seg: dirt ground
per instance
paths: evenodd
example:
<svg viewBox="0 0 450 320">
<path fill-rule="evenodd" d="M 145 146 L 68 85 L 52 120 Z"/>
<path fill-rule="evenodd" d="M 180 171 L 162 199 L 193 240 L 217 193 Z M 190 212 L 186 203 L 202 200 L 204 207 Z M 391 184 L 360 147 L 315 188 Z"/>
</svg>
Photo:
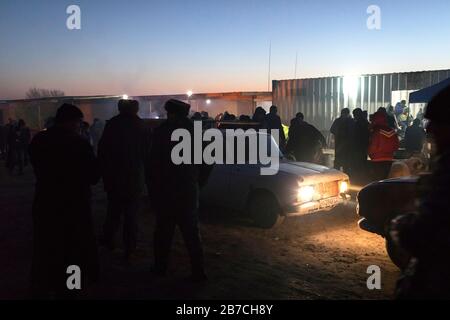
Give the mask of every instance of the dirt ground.
<svg viewBox="0 0 450 320">
<path fill-rule="evenodd" d="M 187 279 L 189 272 L 189 261 L 181 237 L 178 233 L 173 248 L 170 275 L 166 278 L 156 278 L 149 271 L 152 261 L 152 236 L 154 219 L 148 208 L 148 201 L 143 199 L 140 221 L 139 248 L 137 256 L 130 265 L 123 263 L 120 248 L 113 252 L 100 248 L 100 257 L 102 268 L 102 282 L 90 289 L 88 297 L 94 299 L 295 299 L 391 299 L 399 272 L 386 255 L 383 238 L 358 229 L 354 203 L 331 212 L 286 219 L 283 224 L 272 230 L 263 230 L 252 227 L 245 221 L 214 209 L 209 210 L 208 217 L 203 219 L 201 225 L 209 281 L 202 285 L 191 284 Z M 28 295 L 29 272 L 31 261 L 31 209 L 34 179 L 31 169 L 27 168 L 25 176 L 8 176 L 0 162 L 0 299 L 26 299 Z M 94 214 L 98 235 L 105 217 L 106 199 L 102 187 L 98 185 L 94 189 Z M 369 291 L 365 283 L 369 275 L 365 272 L 370 265 L 378 265 L 382 271 L 382 290 Z"/>
</svg>

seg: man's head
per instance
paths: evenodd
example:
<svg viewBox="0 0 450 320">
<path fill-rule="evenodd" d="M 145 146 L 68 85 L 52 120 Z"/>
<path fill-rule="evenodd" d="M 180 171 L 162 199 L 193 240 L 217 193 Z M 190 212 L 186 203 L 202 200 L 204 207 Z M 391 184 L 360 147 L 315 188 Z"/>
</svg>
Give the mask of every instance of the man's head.
<svg viewBox="0 0 450 320">
<path fill-rule="evenodd" d="M 304 119 L 304 114 L 302 112 L 298 112 L 296 115 L 296 119 L 299 119 L 303 121 Z"/>
<path fill-rule="evenodd" d="M 436 144 L 438 153 L 442 153 L 450 151 L 450 86 L 443 90 L 432 99 L 428 105 L 426 109 L 424 117 L 430 121 L 427 127 L 428 133 L 432 136 Z"/>
<path fill-rule="evenodd" d="M 191 118 L 191 120 L 198 121 L 198 120 L 202 120 L 202 116 L 200 112 L 195 112 Z"/>
<path fill-rule="evenodd" d="M 121 99 L 118 103 L 118 109 L 120 114 L 133 115 L 137 115 L 137 114 L 139 111 L 139 102 L 136 100 L 132 100 Z"/>
<path fill-rule="evenodd" d="M 363 113 L 362 109 L 360 108 L 355 108 L 357 109 L 353 110 L 353 115 L 355 119 L 363 119 L 364 114 Z"/>
<path fill-rule="evenodd" d="M 363 112 L 363 118 L 367 120 L 368 118 L 368 112 L 369 111 L 365 110 Z"/>
<path fill-rule="evenodd" d="M 265 115 L 266 113 L 266 111 L 260 106 L 259 106 L 255 109 L 255 113 L 253 114 L 258 115 Z"/>
<path fill-rule="evenodd" d="M 341 110 L 341 115 L 342 117 L 346 117 L 350 116 L 350 110 L 349 108 L 345 108 Z"/>
<path fill-rule="evenodd" d="M 277 106 L 273 105 L 270 107 L 270 113 L 273 114 L 277 114 L 278 110 Z"/>
<path fill-rule="evenodd" d="M 371 121 L 373 125 L 378 126 L 387 126 L 387 118 L 385 113 L 379 111 L 374 114 L 372 119 Z"/>
<path fill-rule="evenodd" d="M 181 118 L 185 118 L 189 115 L 190 105 L 181 101 L 173 99 L 171 99 L 166 102 L 165 107 L 165 111 L 166 109 L 168 119 Z"/>
<path fill-rule="evenodd" d="M 401 105 L 405 106 L 406 104 L 406 100 L 402 100 L 401 103 Z"/>
<path fill-rule="evenodd" d="M 379 107 L 377 111 L 382 113 L 387 114 L 387 109 L 384 107 Z"/>
<path fill-rule="evenodd" d="M 208 119 L 209 117 L 209 116 L 208 112 L 204 111 L 201 112 L 201 117 L 204 119 Z"/>
<path fill-rule="evenodd" d="M 63 127 L 63 128 L 72 132 L 79 132 L 82 120 L 84 116 L 81 110 L 77 107 L 73 105 L 64 103 L 57 111 L 55 118 L 55 125 L 59 127 Z"/>
<path fill-rule="evenodd" d="M 391 104 L 387 109 L 388 112 L 390 113 L 394 113 L 394 108 Z"/>
</svg>

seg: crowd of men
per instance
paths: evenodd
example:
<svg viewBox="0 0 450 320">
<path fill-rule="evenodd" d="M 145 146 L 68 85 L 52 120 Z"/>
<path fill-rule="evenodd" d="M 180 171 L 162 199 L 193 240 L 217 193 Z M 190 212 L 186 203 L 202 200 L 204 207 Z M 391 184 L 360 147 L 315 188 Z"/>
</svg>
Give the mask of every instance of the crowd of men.
<svg viewBox="0 0 450 320">
<path fill-rule="evenodd" d="M 133 100 L 121 100 L 118 105 L 119 114 L 107 122 L 98 143 L 97 156 L 94 151 L 92 137 L 93 125 L 88 135 L 81 110 L 74 105 L 64 104 L 58 109 L 51 126 L 35 135 L 29 147 L 30 158 L 36 177 L 36 188 L 33 206 L 33 235 L 32 292 L 35 297 L 47 297 L 50 293 L 59 296 L 69 294 L 66 285 L 66 270 L 68 265 L 78 265 L 83 272 L 84 286 L 99 279 L 99 267 L 96 236 L 94 232 L 91 211 L 90 188 L 102 179 L 107 196 L 107 213 L 99 243 L 108 249 L 117 247 L 116 236 L 122 222 L 123 226 L 123 245 L 125 262 L 133 259 L 137 248 L 138 213 L 144 191 L 147 186 L 157 216 L 154 237 L 155 262 L 152 271 L 161 277 L 167 272 L 171 245 L 176 225 L 180 228 L 190 254 L 192 266 L 192 281 L 206 281 L 203 263 L 203 252 L 198 227 L 198 202 L 199 190 L 207 182 L 209 166 L 187 165 L 176 166 L 171 161 L 171 133 L 178 128 L 193 130 L 192 122 L 188 118 L 190 105 L 172 99 L 165 104 L 168 118 L 150 134 L 142 119 L 138 117 L 139 103 Z"/>
<path fill-rule="evenodd" d="M 346 108 L 341 111 L 341 116 L 335 120 L 330 130 L 334 136 L 335 142 L 335 168 L 343 171 L 349 174 L 353 181 L 362 182 L 381 180 L 388 178 L 394 159 L 395 154 L 402 145 L 406 151 L 405 155 L 407 158 L 421 153 L 424 147 L 426 140 L 426 134 L 423 125 L 423 119 L 417 118 L 410 122 L 409 120 L 403 123 L 404 129 L 398 126 L 395 114 L 393 114 L 394 107 L 387 108 L 380 107 L 377 112 L 369 116 L 360 108 L 353 109 L 353 119 L 350 114 L 350 110 Z"/>
<path fill-rule="evenodd" d="M 179 226 L 190 255 L 193 281 L 206 281 L 202 245 L 198 225 L 199 192 L 207 182 L 212 166 L 193 164 L 175 165 L 171 160 L 171 152 L 175 144 L 170 137 L 175 129 L 184 128 L 193 134 L 193 121 L 212 121 L 206 113 L 194 114 L 193 119 L 189 119 L 190 105 L 177 100 L 169 100 L 165 105 L 168 117 L 151 133 L 138 115 L 139 103 L 134 100 L 119 100 L 119 114 L 103 125 L 97 119 L 91 127 L 83 121 L 83 113 L 75 105 L 63 104 L 46 129 L 36 134 L 30 143 L 30 133 L 24 122 L 10 122 L 2 130 L 2 156 L 20 163 L 29 154 L 36 178 L 36 185 L 33 212 L 32 294 L 40 298 L 55 294 L 64 296 L 69 292 L 66 287 L 67 265 L 77 265 L 82 269 L 84 286 L 99 279 L 99 267 L 96 236 L 94 232 L 91 208 L 91 187 L 102 179 L 107 196 L 107 213 L 99 243 L 110 250 L 116 247 L 116 236 L 122 222 L 124 258 L 128 262 L 136 252 L 138 228 L 138 213 L 144 190 L 148 190 L 156 216 L 156 225 L 154 235 L 154 264 L 152 270 L 158 276 L 166 276 L 175 228 Z M 430 192 L 423 198 L 419 213 L 398 220 L 392 229 L 397 230 L 399 243 L 416 257 L 415 269 L 399 287 L 399 297 L 420 297 L 448 295 L 450 284 L 450 259 L 444 253 L 448 248 L 449 202 L 449 173 L 450 131 L 449 115 L 450 87 L 431 102 L 423 116 L 430 121 L 428 127 L 436 142 L 439 158 Z M 368 119 L 367 113 L 357 107 L 351 117 L 349 109 L 343 109 L 340 116 L 333 124 L 330 130 L 335 139 L 335 167 L 356 176 L 367 171 L 367 160 L 369 156 L 373 178 L 381 179 L 387 176 L 395 152 L 399 147 L 399 134 L 391 117 L 391 110 L 381 108 Z M 239 117 L 241 121 L 257 123 L 260 128 L 280 130 L 280 147 L 299 161 L 320 162 L 321 149 L 327 145 L 325 137 L 299 113 L 292 119 L 288 137 L 284 136 L 284 129 L 276 107 L 272 106 L 268 114 L 259 106 L 252 117 Z M 421 119 L 417 119 L 405 129 L 405 148 L 415 152 L 421 150 L 425 136 Z M 436 270 L 443 274 L 433 280 L 440 280 L 440 286 L 432 287 L 422 279 L 433 277 Z M 227 113 L 220 116 L 220 122 L 235 121 L 236 117 Z M 442 256 L 437 263 L 434 258 L 438 255 Z"/>
<path fill-rule="evenodd" d="M 389 176 L 396 152 L 403 146 L 406 159 L 422 153 L 426 140 L 423 112 L 419 111 L 416 119 L 412 119 L 404 100 L 395 107 L 391 106 L 387 108 L 381 107 L 373 114 L 369 116 L 367 111 L 357 108 L 351 113 L 348 108 L 342 109 L 340 117 L 333 122 L 330 131 L 334 138 L 334 144 L 335 154 L 334 167 L 350 175 L 352 181 L 361 184 L 372 181 L 385 179 Z M 218 115 L 215 120 L 225 124 L 218 126 L 226 129 L 230 122 L 249 123 L 258 124 L 250 127 L 272 130 L 279 130 L 280 136 L 279 146 L 286 156 L 297 161 L 321 164 L 325 164 L 323 150 L 333 145 L 328 143 L 322 132 L 305 120 L 305 115 L 299 111 L 291 121 L 286 134 L 276 106 L 272 106 L 268 113 L 261 107 L 257 107 L 252 117 L 246 115 L 236 116 L 227 112 Z M 205 113 L 195 113 L 191 120 L 202 121 L 211 125 L 214 121 Z"/>
</svg>

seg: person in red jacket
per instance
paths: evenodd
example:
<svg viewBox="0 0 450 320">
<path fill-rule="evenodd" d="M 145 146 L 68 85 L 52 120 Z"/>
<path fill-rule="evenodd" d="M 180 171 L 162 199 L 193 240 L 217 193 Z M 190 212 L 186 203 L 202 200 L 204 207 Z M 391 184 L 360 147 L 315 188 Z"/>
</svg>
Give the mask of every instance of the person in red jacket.
<svg viewBox="0 0 450 320">
<path fill-rule="evenodd" d="M 372 130 L 370 140 L 368 153 L 371 160 L 371 164 L 373 177 L 374 180 L 382 180 L 387 178 L 393 161 L 394 152 L 398 150 L 399 146 L 399 138 L 395 131 L 388 126 L 386 114 L 378 112 L 374 114 L 371 126 Z"/>
</svg>

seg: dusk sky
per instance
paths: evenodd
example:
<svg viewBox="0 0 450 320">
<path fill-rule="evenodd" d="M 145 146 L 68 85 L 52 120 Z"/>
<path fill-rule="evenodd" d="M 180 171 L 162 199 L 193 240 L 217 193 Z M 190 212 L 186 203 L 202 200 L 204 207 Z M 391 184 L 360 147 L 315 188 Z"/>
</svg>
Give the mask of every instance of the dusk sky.
<svg viewBox="0 0 450 320">
<path fill-rule="evenodd" d="M 77 1 L 55 0 L 0 0 L 0 99 L 22 98 L 29 87 L 52 88 L 64 90 L 67 95 L 127 94 L 132 95 L 181 93 L 190 89 L 196 92 L 267 91 L 269 42 L 272 42 L 272 66 L 271 79 L 286 79 L 294 77 L 296 52 L 298 52 L 298 66 L 297 77 L 315 77 L 336 75 L 428 70 L 450 68 L 450 0 L 284 0 L 210 0 L 206 1 L 96 0 Z M 68 30 L 66 8 L 73 3 L 81 7 L 81 30 Z M 368 5 L 377 4 L 381 9 L 381 30 L 369 30 L 366 25 Z"/>
</svg>

